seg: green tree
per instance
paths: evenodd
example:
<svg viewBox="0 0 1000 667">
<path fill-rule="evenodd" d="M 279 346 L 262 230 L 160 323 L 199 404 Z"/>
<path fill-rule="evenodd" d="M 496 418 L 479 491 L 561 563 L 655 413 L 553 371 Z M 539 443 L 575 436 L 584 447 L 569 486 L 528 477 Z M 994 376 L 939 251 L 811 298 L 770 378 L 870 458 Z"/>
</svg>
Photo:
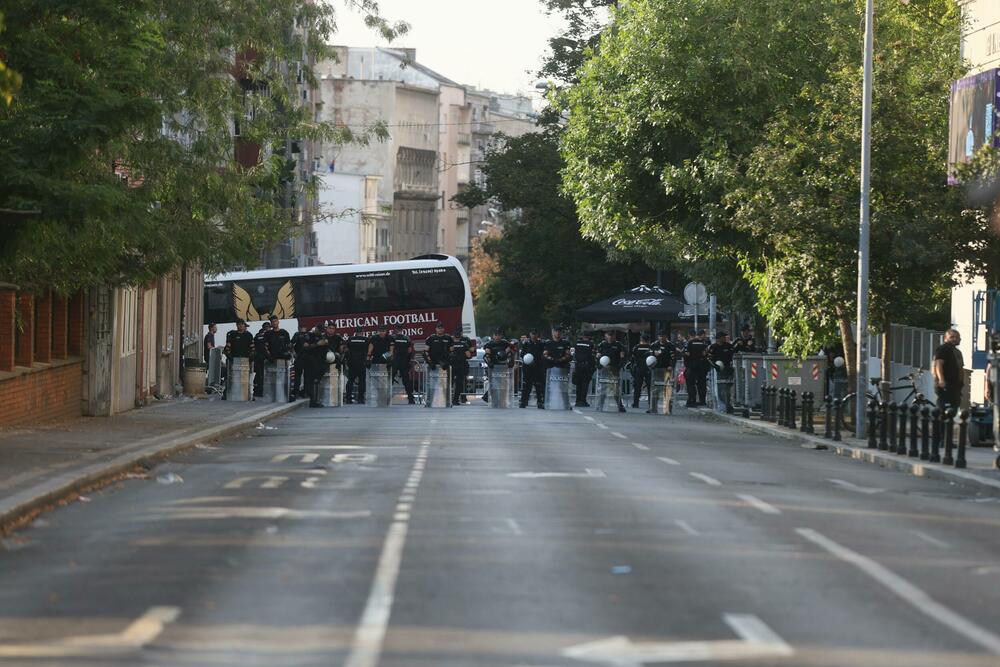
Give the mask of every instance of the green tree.
<svg viewBox="0 0 1000 667">
<path fill-rule="evenodd" d="M 15 71 L 7 67 L 2 58 L 0 58 L 0 100 L 3 100 L 8 106 L 11 102 L 14 94 L 20 86 L 20 75 Z M 4 32 L 4 20 L 3 13 L 0 11 L 0 33 Z"/>
<path fill-rule="evenodd" d="M 649 268 L 622 255 L 609 260 L 606 246 L 582 238 L 573 202 L 560 193 L 560 171 L 563 165 L 558 148 L 558 134 L 552 130 L 503 139 L 490 150 L 482 168 L 488 185 L 485 190 L 473 189 L 456 198 L 467 207 L 495 201 L 507 212 L 503 233 L 483 240 L 482 249 L 491 259 L 496 271 L 485 277 L 477 295 L 477 319 L 485 326 L 501 324 L 523 328 L 573 322 L 575 310 L 587 304 L 643 282 L 652 283 L 656 275 Z"/>
<path fill-rule="evenodd" d="M 345 128 L 315 121 L 294 100 L 295 64 L 308 56 L 325 57 L 335 18 L 331 5 L 300 0 L 208 0 L 193 2 L 91 0 L 87 3 L 41 0 L 12 0 L 4 6 L 8 30 L 0 36 L 0 51 L 23 76 L 23 87 L 10 107 L 0 109 L 0 209 L 39 211 L 37 215 L 10 226 L 0 250 L 0 278 L 26 286 L 53 286 L 67 291 L 92 284 L 142 283 L 192 261 L 212 272 L 252 262 L 262 248 L 287 235 L 294 225 L 291 213 L 281 207 L 281 195 L 293 155 L 286 154 L 287 137 L 363 140 L 386 135 L 383 127 L 354 136 Z M 238 147 L 259 146 L 259 160 L 249 168 L 240 168 L 234 160 Z M 371 24 L 392 33 L 394 26 L 379 22 L 374 1 L 347 1 L 352 8 L 371 13 Z M 234 140 L 234 123 L 239 123 L 240 137 Z"/>
</svg>

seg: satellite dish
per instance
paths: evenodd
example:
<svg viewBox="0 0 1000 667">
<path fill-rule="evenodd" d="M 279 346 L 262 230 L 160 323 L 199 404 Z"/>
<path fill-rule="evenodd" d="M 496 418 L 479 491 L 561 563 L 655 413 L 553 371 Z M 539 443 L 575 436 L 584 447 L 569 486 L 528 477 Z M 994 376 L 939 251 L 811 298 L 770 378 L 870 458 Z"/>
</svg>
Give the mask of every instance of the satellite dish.
<svg viewBox="0 0 1000 667">
<path fill-rule="evenodd" d="M 698 305 L 706 303 L 708 299 L 707 289 L 705 285 L 697 282 L 693 282 L 686 285 L 683 292 L 685 300 L 688 304 L 696 304 Z"/>
</svg>

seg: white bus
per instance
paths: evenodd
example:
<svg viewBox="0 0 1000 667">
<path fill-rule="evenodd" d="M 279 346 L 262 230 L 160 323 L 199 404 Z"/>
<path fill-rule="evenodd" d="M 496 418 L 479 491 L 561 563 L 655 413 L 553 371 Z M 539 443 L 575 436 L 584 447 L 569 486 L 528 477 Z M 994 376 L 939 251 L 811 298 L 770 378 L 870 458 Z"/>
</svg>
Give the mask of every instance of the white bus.
<svg viewBox="0 0 1000 667">
<path fill-rule="evenodd" d="M 351 335 L 358 329 L 368 335 L 385 326 L 408 336 L 415 342 L 422 341 L 434 332 L 436 323 L 441 321 L 450 335 L 460 326 L 466 336 L 476 338 L 472 299 L 467 275 L 461 263 L 454 257 L 442 255 L 426 255 L 407 261 L 349 265 L 337 265 L 239 272 L 205 277 L 204 312 L 206 327 L 212 322 L 219 326 L 216 343 L 222 345 L 227 331 L 235 328 L 235 320 L 240 317 L 249 323 L 265 321 L 273 314 L 280 318 L 282 327 L 293 333 L 302 325 L 309 327 L 330 320 L 341 335 Z M 254 334 L 260 327 L 251 326 Z"/>
</svg>

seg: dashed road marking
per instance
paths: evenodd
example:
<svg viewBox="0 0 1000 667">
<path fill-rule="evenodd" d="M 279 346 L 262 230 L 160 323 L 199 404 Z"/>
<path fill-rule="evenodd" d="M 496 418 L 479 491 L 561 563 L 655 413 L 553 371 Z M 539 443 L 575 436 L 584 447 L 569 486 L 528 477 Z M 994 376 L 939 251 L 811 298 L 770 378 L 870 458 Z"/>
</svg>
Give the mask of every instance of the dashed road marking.
<svg viewBox="0 0 1000 667">
<path fill-rule="evenodd" d="M 675 524 L 683 530 L 686 534 L 693 536 L 699 536 L 700 532 L 695 529 L 686 521 L 680 519 L 676 519 Z"/>
<path fill-rule="evenodd" d="M 524 534 L 522 529 L 519 523 L 515 519 L 511 518 L 507 518 L 506 521 L 507 525 L 510 527 L 511 531 L 514 535 L 520 536 Z"/>
<path fill-rule="evenodd" d="M 640 450 L 645 451 L 649 451 L 650 448 L 644 444 L 632 442 L 632 446 Z"/>
<path fill-rule="evenodd" d="M 746 494 L 738 494 L 738 497 L 745 502 L 765 514 L 777 515 L 782 513 L 780 509 L 754 496 Z"/>
<path fill-rule="evenodd" d="M 672 458 L 668 457 L 657 457 L 658 460 L 669 465 L 678 466 L 681 464 L 678 461 Z"/>
<path fill-rule="evenodd" d="M 584 416 L 584 419 L 590 422 L 594 422 L 595 420 L 596 419 L 590 416 Z"/>
<path fill-rule="evenodd" d="M 308 464 L 316 462 L 320 455 L 316 453 L 302 453 L 300 454 L 281 454 L 274 456 L 271 460 L 272 463 L 279 463 L 287 461 L 295 457 L 299 462 Z"/>
<path fill-rule="evenodd" d="M 944 541 L 934 537 L 922 531 L 916 530 L 912 530 L 911 532 L 918 537 L 933 545 L 943 549 L 951 549 L 951 545 Z"/>
<path fill-rule="evenodd" d="M 616 437 L 622 439 L 627 439 L 627 437 L 619 432 L 612 432 L 611 434 Z"/>
<path fill-rule="evenodd" d="M 799 528 L 795 531 L 806 539 L 847 563 L 853 565 L 927 616 L 989 651 L 995 655 L 1000 655 L 1000 636 L 977 624 L 972 620 L 957 613 L 933 599 L 925 592 L 877 562 L 833 541 L 814 530 L 805 528 Z"/>
<path fill-rule="evenodd" d="M 605 430 L 609 430 L 609 427 L 606 425 L 602 423 L 596 423 L 597 427 Z"/>
<path fill-rule="evenodd" d="M 702 473 L 690 472 L 689 475 L 711 486 L 721 486 L 722 482 L 712 477 Z"/>
</svg>

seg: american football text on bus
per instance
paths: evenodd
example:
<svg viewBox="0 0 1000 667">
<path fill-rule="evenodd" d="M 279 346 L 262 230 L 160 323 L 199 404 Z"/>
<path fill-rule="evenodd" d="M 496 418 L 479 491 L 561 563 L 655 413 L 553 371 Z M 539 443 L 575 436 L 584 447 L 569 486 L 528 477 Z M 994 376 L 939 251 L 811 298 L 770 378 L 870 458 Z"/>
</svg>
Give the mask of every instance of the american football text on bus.
<svg viewBox="0 0 1000 667">
<path fill-rule="evenodd" d="M 428 312 L 392 314 L 358 317 L 346 317 L 333 320 L 334 326 L 339 329 L 368 328 L 377 328 L 381 326 L 396 326 L 416 324 L 436 323 L 439 318 L 433 310 Z"/>
</svg>

